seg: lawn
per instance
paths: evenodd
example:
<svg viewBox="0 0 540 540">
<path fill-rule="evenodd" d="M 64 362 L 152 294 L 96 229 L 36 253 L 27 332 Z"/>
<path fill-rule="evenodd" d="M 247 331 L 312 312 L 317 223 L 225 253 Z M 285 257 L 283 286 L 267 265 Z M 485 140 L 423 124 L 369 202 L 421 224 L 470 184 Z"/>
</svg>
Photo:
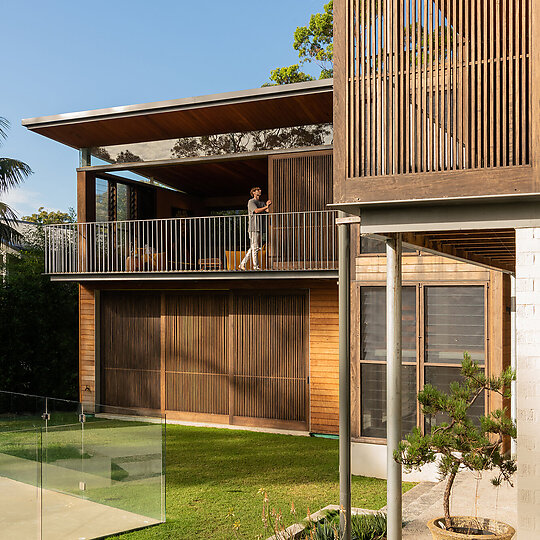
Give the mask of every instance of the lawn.
<svg viewBox="0 0 540 540">
<path fill-rule="evenodd" d="M 239 523 L 238 535 L 242 538 L 255 539 L 260 533 L 264 539 L 271 535 L 270 531 L 265 531 L 261 520 L 262 496 L 258 491 L 262 488 L 268 493 L 270 505 L 282 511 L 288 524 L 304 518 L 308 510 L 314 512 L 327 505 L 339 503 L 338 471 L 338 440 L 302 437 L 230 430 L 169 425 L 167 429 L 167 523 L 143 530 L 113 537 L 129 540 L 152 539 L 234 539 L 233 521 Z M 377 509 L 386 504 L 386 481 L 363 477 L 354 477 L 352 485 L 352 506 Z M 294 501 L 298 520 L 289 513 Z M 413 485 L 404 484 L 404 492 Z"/>
</svg>

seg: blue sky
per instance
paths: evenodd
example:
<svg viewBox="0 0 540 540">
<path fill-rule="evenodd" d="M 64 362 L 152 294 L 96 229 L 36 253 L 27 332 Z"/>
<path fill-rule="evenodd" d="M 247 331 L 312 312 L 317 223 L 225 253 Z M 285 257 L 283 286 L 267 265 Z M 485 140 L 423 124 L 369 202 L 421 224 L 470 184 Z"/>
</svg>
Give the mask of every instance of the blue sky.
<svg viewBox="0 0 540 540">
<path fill-rule="evenodd" d="M 65 210 L 76 205 L 76 186 L 75 169 L 78 165 L 78 152 L 27 130 L 21 126 L 21 118 L 171 99 L 258 87 L 265 82 L 271 69 L 298 62 L 297 53 L 292 49 L 293 33 L 297 26 L 307 24 L 311 13 L 322 11 L 325 0 L 200 0 L 195 2 L 184 0 L 128 1 L 124 0 L 94 1 L 89 3 L 61 0 L 3 0 L 0 10 L 3 22 L 0 35 L 2 55 L 2 83 L 0 87 L 0 114 L 11 122 L 8 138 L 0 149 L 0 155 L 23 160 L 33 168 L 34 174 L 19 188 L 2 195 L 2 200 L 9 203 L 22 216 L 36 211 L 40 205 L 52 210 Z"/>
</svg>

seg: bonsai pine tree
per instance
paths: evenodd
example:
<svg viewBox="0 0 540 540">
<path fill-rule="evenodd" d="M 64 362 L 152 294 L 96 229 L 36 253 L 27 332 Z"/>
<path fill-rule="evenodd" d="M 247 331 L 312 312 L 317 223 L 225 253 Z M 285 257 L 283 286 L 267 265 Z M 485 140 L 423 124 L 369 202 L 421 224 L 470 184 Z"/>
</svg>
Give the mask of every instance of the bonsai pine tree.
<svg viewBox="0 0 540 540">
<path fill-rule="evenodd" d="M 418 395 L 418 400 L 421 405 L 424 415 L 436 415 L 444 412 L 449 420 L 432 428 L 431 432 L 422 435 L 420 428 L 415 428 L 400 445 L 394 453 L 394 459 L 404 465 L 406 471 L 419 468 L 425 464 L 435 462 L 440 454 L 439 469 L 441 477 L 447 479 L 443 500 L 445 523 L 446 529 L 451 529 L 450 512 L 450 496 L 456 475 L 461 468 L 476 471 L 495 470 L 497 474 L 492 480 L 493 485 L 500 485 L 502 481 L 508 481 L 511 485 L 511 477 L 516 470 L 516 461 L 502 453 L 503 438 L 507 436 L 515 438 L 517 433 L 515 423 L 508 417 L 504 408 L 493 411 L 490 415 L 480 417 L 479 425 L 474 423 L 469 414 L 470 409 L 483 392 L 494 392 L 506 398 L 510 398 L 510 386 L 515 377 L 515 372 L 508 367 L 500 376 L 487 377 L 466 351 L 461 368 L 463 382 L 451 382 L 449 393 L 445 393 L 428 384 L 424 388 Z"/>
</svg>

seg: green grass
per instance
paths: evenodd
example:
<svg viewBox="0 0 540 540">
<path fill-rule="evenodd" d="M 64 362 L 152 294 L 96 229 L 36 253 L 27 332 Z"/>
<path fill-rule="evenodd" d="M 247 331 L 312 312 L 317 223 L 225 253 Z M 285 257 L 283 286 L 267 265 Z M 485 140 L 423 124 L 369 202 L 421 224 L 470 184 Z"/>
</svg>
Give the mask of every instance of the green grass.
<svg viewBox="0 0 540 540">
<path fill-rule="evenodd" d="M 262 524 L 262 497 L 257 491 L 262 488 L 269 494 L 270 506 L 282 511 L 287 525 L 303 519 L 309 509 L 312 513 L 329 504 L 339 504 L 338 467 L 338 440 L 301 437 L 219 429 L 167 426 L 167 523 L 143 530 L 113 537 L 129 540 L 156 539 L 234 539 L 232 520 L 240 523 L 239 532 L 242 538 L 255 539 L 260 533 L 264 539 L 271 535 L 271 531 L 265 531 Z M 386 481 L 363 477 L 354 477 L 352 484 L 352 506 L 377 509 L 386 504 Z M 293 501 L 296 508 L 296 518 L 289 513 Z M 414 484 L 404 484 L 405 492 Z M 233 519 L 226 517 L 232 508 Z"/>
</svg>

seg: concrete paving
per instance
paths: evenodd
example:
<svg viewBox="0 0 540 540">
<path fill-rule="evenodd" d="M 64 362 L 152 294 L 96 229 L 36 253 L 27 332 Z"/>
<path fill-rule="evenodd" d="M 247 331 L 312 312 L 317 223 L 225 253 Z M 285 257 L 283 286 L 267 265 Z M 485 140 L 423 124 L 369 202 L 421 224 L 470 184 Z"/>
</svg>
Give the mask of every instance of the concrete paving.
<svg viewBox="0 0 540 540">
<path fill-rule="evenodd" d="M 512 526 L 517 530 L 517 489 L 506 484 L 494 488 L 490 481 L 493 475 L 487 472 L 479 479 L 472 473 L 468 471 L 460 472 L 456 479 L 451 498 L 450 509 L 451 514 L 456 515 L 485 517 L 504 522 Z M 426 526 L 427 521 L 443 515 L 443 495 L 446 483 L 444 481 L 439 483 L 421 483 L 410 491 L 411 495 L 416 492 L 417 496 L 408 501 L 404 498 L 403 517 L 406 524 L 403 530 L 403 540 L 431 540 L 431 535 Z M 513 540 L 518 539 L 517 533 Z"/>
<path fill-rule="evenodd" d="M 159 523 L 154 519 L 50 490 L 41 490 L 34 486 L 6 478 L 0 478 L 0 540 L 32 540 L 88 540 L 116 533 L 148 526 Z M 39 535 L 43 528 L 43 537 Z"/>
</svg>

